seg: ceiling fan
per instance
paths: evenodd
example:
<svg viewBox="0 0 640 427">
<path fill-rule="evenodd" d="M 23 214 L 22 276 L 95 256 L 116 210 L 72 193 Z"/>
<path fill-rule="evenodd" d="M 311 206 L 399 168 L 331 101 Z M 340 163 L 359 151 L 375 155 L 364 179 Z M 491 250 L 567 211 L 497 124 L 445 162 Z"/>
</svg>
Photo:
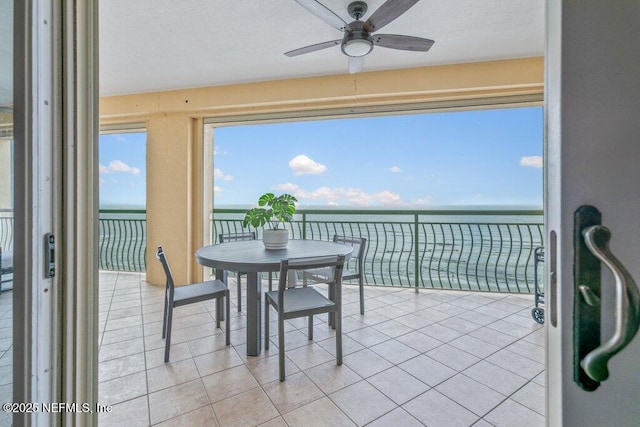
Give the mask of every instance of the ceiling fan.
<svg viewBox="0 0 640 427">
<path fill-rule="evenodd" d="M 384 3 L 364 22 L 360 20 L 367 12 L 367 4 L 363 1 L 354 1 L 347 6 L 348 13 L 355 21 L 347 24 L 343 19 L 318 1 L 314 0 L 296 0 L 297 3 L 328 24 L 344 33 L 343 38 L 316 44 L 289 51 L 284 54 L 291 57 L 320 50 L 334 46 L 340 45 L 343 53 L 349 57 L 349 73 L 356 73 L 362 70 L 364 63 L 364 57 L 372 51 L 374 46 L 403 50 L 427 52 L 435 42 L 433 40 L 412 36 L 388 34 L 372 34 L 397 18 L 418 2 L 420 0 L 388 0 Z"/>
</svg>

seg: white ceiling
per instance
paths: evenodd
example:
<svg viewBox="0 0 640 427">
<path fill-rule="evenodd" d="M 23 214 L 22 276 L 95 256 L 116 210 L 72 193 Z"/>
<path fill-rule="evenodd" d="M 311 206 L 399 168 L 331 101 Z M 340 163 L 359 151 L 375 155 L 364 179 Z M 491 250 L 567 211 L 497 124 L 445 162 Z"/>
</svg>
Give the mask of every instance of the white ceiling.
<svg viewBox="0 0 640 427">
<path fill-rule="evenodd" d="M 341 53 L 339 46 L 291 58 L 285 56 L 284 52 L 309 45 L 341 38 L 342 33 L 325 23 L 292 0 L 100 0 L 99 5 L 100 23 L 100 91 L 102 96 L 122 94 L 343 73 L 347 73 L 347 57 Z M 421 0 L 404 14 L 382 29 L 379 33 L 412 35 L 435 40 L 434 46 L 426 53 L 401 51 L 376 47 L 365 59 L 364 72 L 369 71 L 544 55 L 544 0 Z M 12 81 L 12 0 L 0 0 L 0 105 L 11 105 Z M 352 21 L 346 11 L 349 0 L 320 0 L 347 22 Z M 364 19 L 371 15 L 385 0 L 368 0 L 369 10 Z"/>
<path fill-rule="evenodd" d="M 291 58 L 285 56 L 284 52 L 308 45 L 341 38 L 342 33 L 325 23 L 292 0 L 100 0 L 100 90 L 101 96 L 311 76 L 347 73 L 347 60 L 339 46 Z M 364 72 L 370 71 L 544 55 L 544 0 L 421 0 L 407 12 L 382 29 L 378 33 L 411 35 L 436 40 L 434 45 L 428 53 L 400 51 L 376 47 L 365 59 Z M 350 0 L 320 0 L 323 4 L 347 21 L 352 21 L 346 10 Z M 371 15 L 385 0 L 368 0 L 369 10 L 364 19 Z"/>
</svg>

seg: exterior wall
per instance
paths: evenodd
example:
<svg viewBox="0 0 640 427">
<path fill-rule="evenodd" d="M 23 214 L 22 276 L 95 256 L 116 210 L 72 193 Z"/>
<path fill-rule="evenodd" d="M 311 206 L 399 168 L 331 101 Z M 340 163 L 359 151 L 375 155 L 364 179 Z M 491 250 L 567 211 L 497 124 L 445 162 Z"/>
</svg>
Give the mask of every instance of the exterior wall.
<svg viewBox="0 0 640 427">
<path fill-rule="evenodd" d="M 207 149 L 202 142 L 202 118 L 226 118 L 239 115 L 310 111 L 322 109 L 351 108 L 356 112 L 358 108 L 446 101 L 462 103 L 466 100 L 483 99 L 490 105 L 492 98 L 526 95 L 541 96 L 544 89 L 544 58 L 523 58 L 510 60 L 361 73 L 350 75 L 337 75 L 139 94 L 100 98 L 101 125 L 107 125 L 145 122 L 147 127 L 147 222 L 148 230 L 147 281 L 154 284 L 164 284 L 164 277 L 161 267 L 154 259 L 156 244 L 163 244 L 169 255 L 176 284 L 201 280 L 203 269 L 194 261 L 194 250 L 203 245 L 211 198 L 203 192 L 213 178 Z"/>
</svg>

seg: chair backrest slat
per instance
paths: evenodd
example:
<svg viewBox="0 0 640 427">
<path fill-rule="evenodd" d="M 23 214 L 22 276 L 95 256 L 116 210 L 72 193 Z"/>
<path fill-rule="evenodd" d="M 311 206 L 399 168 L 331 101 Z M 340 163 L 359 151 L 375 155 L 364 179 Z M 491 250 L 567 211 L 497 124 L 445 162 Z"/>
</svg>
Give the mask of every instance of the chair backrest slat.
<svg viewBox="0 0 640 427">
<path fill-rule="evenodd" d="M 337 286 L 341 285 L 342 270 L 344 265 L 345 259 L 344 255 L 336 255 L 332 256 L 310 257 L 297 258 L 293 258 L 282 260 L 280 266 L 278 289 L 279 306 L 283 307 L 283 293 L 287 287 L 287 282 L 290 271 L 301 271 L 320 268 L 331 268 L 333 271 L 333 283 Z"/>
<path fill-rule="evenodd" d="M 334 235 L 333 241 L 337 243 L 341 243 L 350 245 L 354 248 L 353 253 L 351 259 L 361 259 L 363 256 L 366 248 L 366 244 L 367 238 L 345 237 L 347 236 Z"/>
<path fill-rule="evenodd" d="M 160 261 L 163 267 L 166 277 L 166 285 L 167 291 L 173 292 L 174 283 L 170 267 L 167 260 L 162 246 L 158 246 L 156 254 L 156 258 Z"/>
</svg>

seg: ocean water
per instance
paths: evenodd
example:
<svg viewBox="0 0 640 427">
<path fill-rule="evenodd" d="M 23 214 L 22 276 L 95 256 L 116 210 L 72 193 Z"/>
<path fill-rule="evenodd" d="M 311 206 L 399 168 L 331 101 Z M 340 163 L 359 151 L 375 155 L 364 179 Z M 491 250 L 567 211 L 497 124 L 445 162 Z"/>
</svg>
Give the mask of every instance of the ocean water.
<svg viewBox="0 0 640 427">
<path fill-rule="evenodd" d="M 297 215 L 296 222 L 287 225 L 293 238 L 309 238 L 330 241 L 335 234 L 366 238 L 368 243 L 364 261 L 366 280 L 368 284 L 399 286 L 415 286 L 429 288 L 458 289 L 527 293 L 533 292 L 538 266 L 535 255 L 536 248 L 543 246 L 543 217 L 529 210 L 522 214 L 497 214 L 494 206 L 491 210 L 466 209 L 462 212 L 453 214 L 450 210 L 417 214 L 413 212 L 372 210 L 337 212 L 330 210 L 324 212 L 314 209 L 312 214 Z M 242 231 L 241 222 L 243 212 L 226 212 L 215 215 L 214 234 Z M 262 230 L 256 230 L 259 236 Z"/>
<path fill-rule="evenodd" d="M 331 240 L 335 234 L 367 238 L 367 248 L 364 260 L 365 280 L 367 284 L 374 285 L 532 293 L 537 271 L 540 267 L 536 261 L 535 249 L 543 246 L 543 218 L 533 210 L 527 210 L 524 215 L 513 212 L 515 207 L 510 207 L 508 214 L 498 214 L 495 206 L 488 209 L 468 208 L 454 212 L 450 210 L 410 212 L 404 210 L 382 211 L 376 209 L 338 212 L 333 209 L 300 210 L 296 217 L 296 222 L 287 225 L 293 238 Z M 101 268 L 118 270 L 145 271 L 146 237 L 146 221 L 144 212 L 111 212 L 102 210 L 100 217 L 100 252 Z M 228 212 L 216 213 L 212 225 L 212 242 L 216 242 L 217 233 L 242 232 L 241 221 L 247 206 Z"/>
</svg>

